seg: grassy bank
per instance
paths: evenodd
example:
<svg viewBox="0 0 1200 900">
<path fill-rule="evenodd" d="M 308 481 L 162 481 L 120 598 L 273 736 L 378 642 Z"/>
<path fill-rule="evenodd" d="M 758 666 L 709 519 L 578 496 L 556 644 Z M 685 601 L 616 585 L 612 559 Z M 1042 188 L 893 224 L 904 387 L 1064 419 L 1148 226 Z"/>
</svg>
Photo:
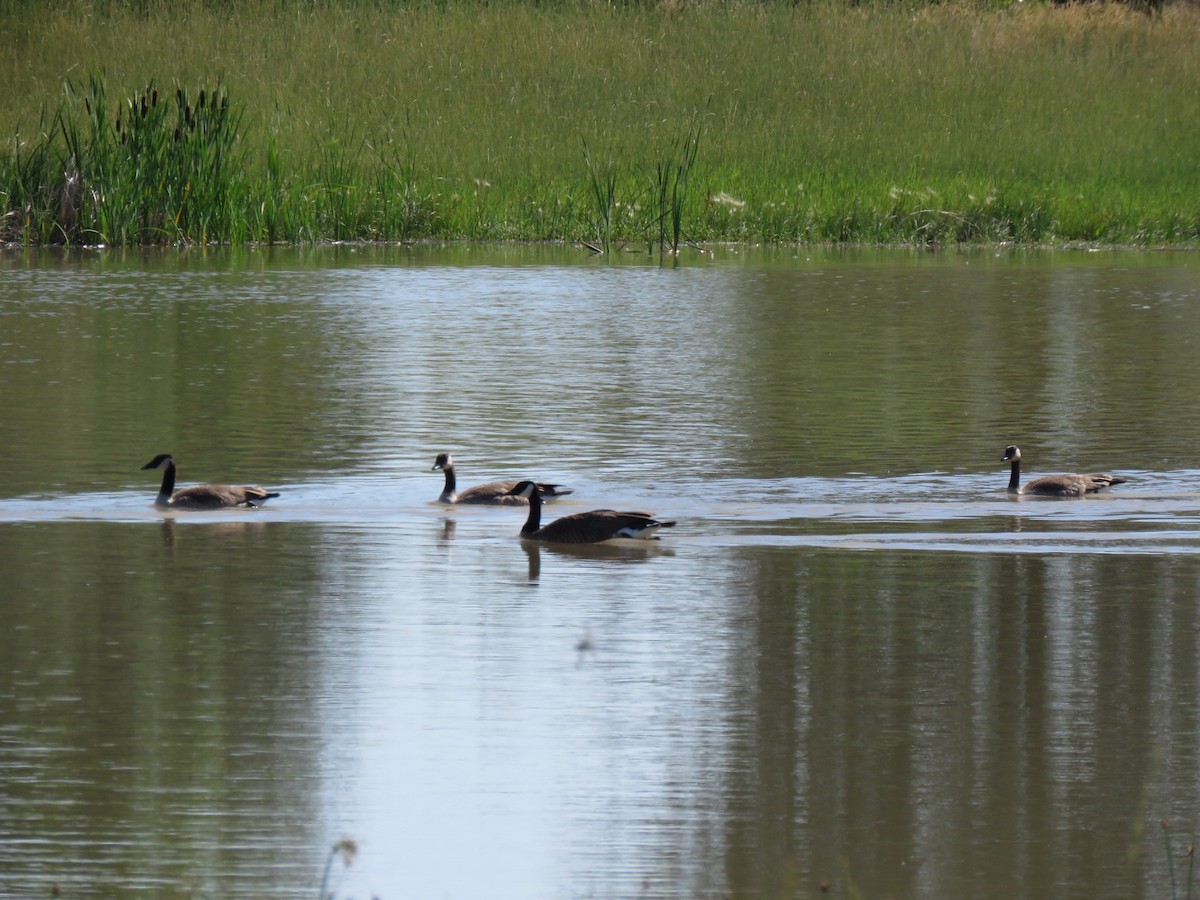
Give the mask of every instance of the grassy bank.
<svg viewBox="0 0 1200 900">
<path fill-rule="evenodd" d="M 132 242 L 443 238 L 607 240 L 644 246 L 661 238 L 782 242 L 1081 241 L 1156 245 L 1200 242 L 1200 54 L 1200 11 L 1178 4 L 1153 17 L 1110 6 L 1057 8 L 1028 4 L 1008 8 L 676 3 L 627 7 L 590 3 L 437 3 L 144 0 L 140 4 L 76 0 L 47 5 L 17 1 L 0 6 L 0 29 L 11 47 L 0 61 L 0 196 L 6 237 L 17 241 Z M 199 137 L 186 129 L 202 90 L 219 95 L 225 118 Z M 131 145 L 130 112 L 156 90 L 158 102 Z"/>
</svg>

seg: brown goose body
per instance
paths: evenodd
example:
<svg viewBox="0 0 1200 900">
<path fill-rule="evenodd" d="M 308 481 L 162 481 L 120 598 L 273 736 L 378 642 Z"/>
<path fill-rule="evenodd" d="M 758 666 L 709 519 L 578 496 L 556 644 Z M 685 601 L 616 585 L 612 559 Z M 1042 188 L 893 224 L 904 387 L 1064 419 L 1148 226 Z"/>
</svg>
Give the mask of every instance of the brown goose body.
<svg viewBox="0 0 1200 900">
<path fill-rule="evenodd" d="M 1006 448 L 1002 461 L 1011 463 L 1011 473 L 1007 490 L 1011 494 L 1044 496 L 1066 498 L 1076 498 L 1101 491 L 1118 484 L 1126 483 L 1126 479 L 1108 474 L 1067 474 L 1044 476 L 1033 480 L 1024 485 L 1020 485 L 1020 470 L 1021 452 L 1017 446 L 1011 444 Z"/>
<path fill-rule="evenodd" d="M 170 454 L 160 454 L 141 468 L 146 469 L 162 469 L 164 473 L 159 493 L 154 505 L 164 508 L 174 508 L 198 510 L 208 510 L 235 507 L 258 507 L 271 498 L 280 496 L 278 492 L 269 492 L 261 487 L 206 484 L 175 491 L 176 465 Z"/>
<path fill-rule="evenodd" d="M 456 474 L 453 460 L 449 453 L 439 453 L 430 471 L 441 469 L 445 477 L 443 490 L 438 499 L 442 503 L 459 504 L 525 506 L 529 503 L 528 499 L 510 492 L 519 482 L 515 480 L 491 482 L 472 487 L 459 494 L 456 490 Z M 557 497 L 573 493 L 573 490 L 556 484 L 545 483 L 538 485 L 545 497 Z"/>
<path fill-rule="evenodd" d="M 656 520 L 651 513 L 601 509 L 564 516 L 542 527 L 540 521 L 542 501 L 539 485 L 531 481 L 522 481 L 512 489 L 512 493 L 527 498 L 529 514 L 520 534 L 523 539 L 549 543 L 595 543 L 620 538 L 628 538 L 657 540 L 656 532 L 661 528 L 675 527 L 676 522 Z"/>
</svg>

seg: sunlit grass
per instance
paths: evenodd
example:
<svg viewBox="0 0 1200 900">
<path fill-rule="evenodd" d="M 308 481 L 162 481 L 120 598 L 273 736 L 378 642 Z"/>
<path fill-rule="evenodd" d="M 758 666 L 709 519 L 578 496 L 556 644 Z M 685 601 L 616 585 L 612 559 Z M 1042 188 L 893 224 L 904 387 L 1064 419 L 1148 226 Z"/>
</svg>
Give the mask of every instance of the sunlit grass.
<svg viewBox="0 0 1200 900">
<path fill-rule="evenodd" d="M 1151 17 L 1114 6 L 925 7 L 763 4 L 432 3 L 151 0 L 132 4 L 65 0 L 53 5 L 16 2 L 0 6 L 0 27 L 11 46 L 0 62 L 0 192 L 9 236 L 47 241 L 87 232 L 93 240 L 276 240 L 450 238 L 619 241 L 648 247 L 675 229 L 684 240 L 931 242 L 967 241 L 1193 243 L 1200 237 L 1200 158 L 1193 150 L 1200 122 L 1200 13 L 1182 5 Z M 59 222 L 54 203 L 67 177 L 45 138 L 60 107 L 69 122 L 82 113 L 64 94 L 63 83 L 86 85 L 94 75 L 106 86 L 110 110 L 154 84 L 163 92 L 221 87 L 237 114 L 239 165 L 221 189 L 220 210 L 188 216 L 188 229 Z M 685 190 L 664 201 L 663 177 L 695 137 Z"/>
</svg>

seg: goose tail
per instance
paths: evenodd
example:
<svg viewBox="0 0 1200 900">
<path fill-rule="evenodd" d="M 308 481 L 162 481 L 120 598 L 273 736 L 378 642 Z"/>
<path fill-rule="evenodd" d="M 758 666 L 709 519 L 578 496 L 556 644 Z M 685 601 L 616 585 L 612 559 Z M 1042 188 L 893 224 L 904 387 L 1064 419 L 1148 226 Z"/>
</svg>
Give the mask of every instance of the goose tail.
<svg viewBox="0 0 1200 900">
<path fill-rule="evenodd" d="M 627 526 L 618 530 L 615 536 L 629 538 L 647 540 L 658 540 L 656 533 L 661 528 L 675 527 L 676 521 L 652 521 L 646 524 L 635 526 Z"/>
</svg>

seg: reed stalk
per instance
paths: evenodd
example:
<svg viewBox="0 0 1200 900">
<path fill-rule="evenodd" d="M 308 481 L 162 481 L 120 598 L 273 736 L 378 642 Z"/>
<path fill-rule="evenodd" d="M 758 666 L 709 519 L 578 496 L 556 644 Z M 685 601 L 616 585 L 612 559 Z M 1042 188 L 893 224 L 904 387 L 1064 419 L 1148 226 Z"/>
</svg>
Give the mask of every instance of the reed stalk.
<svg viewBox="0 0 1200 900">
<path fill-rule="evenodd" d="M 604 253 L 610 253 L 612 248 L 613 213 L 616 207 L 617 187 L 617 166 L 611 158 L 601 167 L 594 162 L 586 140 L 582 145 L 593 207 L 596 236 L 600 247 Z"/>
<path fill-rule="evenodd" d="M 702 125 L 698 119 L 685 136 L 674 148 L 674 161 L 668 168 L 668 181 L 667 190 L 671 228 L 671 254 L 678 255 L 682 232 L 683 212 L 689 197 L 692 175 L 700 140 Z M 663 247 L 660 241 L 660 254 Z"/>
</svg>

